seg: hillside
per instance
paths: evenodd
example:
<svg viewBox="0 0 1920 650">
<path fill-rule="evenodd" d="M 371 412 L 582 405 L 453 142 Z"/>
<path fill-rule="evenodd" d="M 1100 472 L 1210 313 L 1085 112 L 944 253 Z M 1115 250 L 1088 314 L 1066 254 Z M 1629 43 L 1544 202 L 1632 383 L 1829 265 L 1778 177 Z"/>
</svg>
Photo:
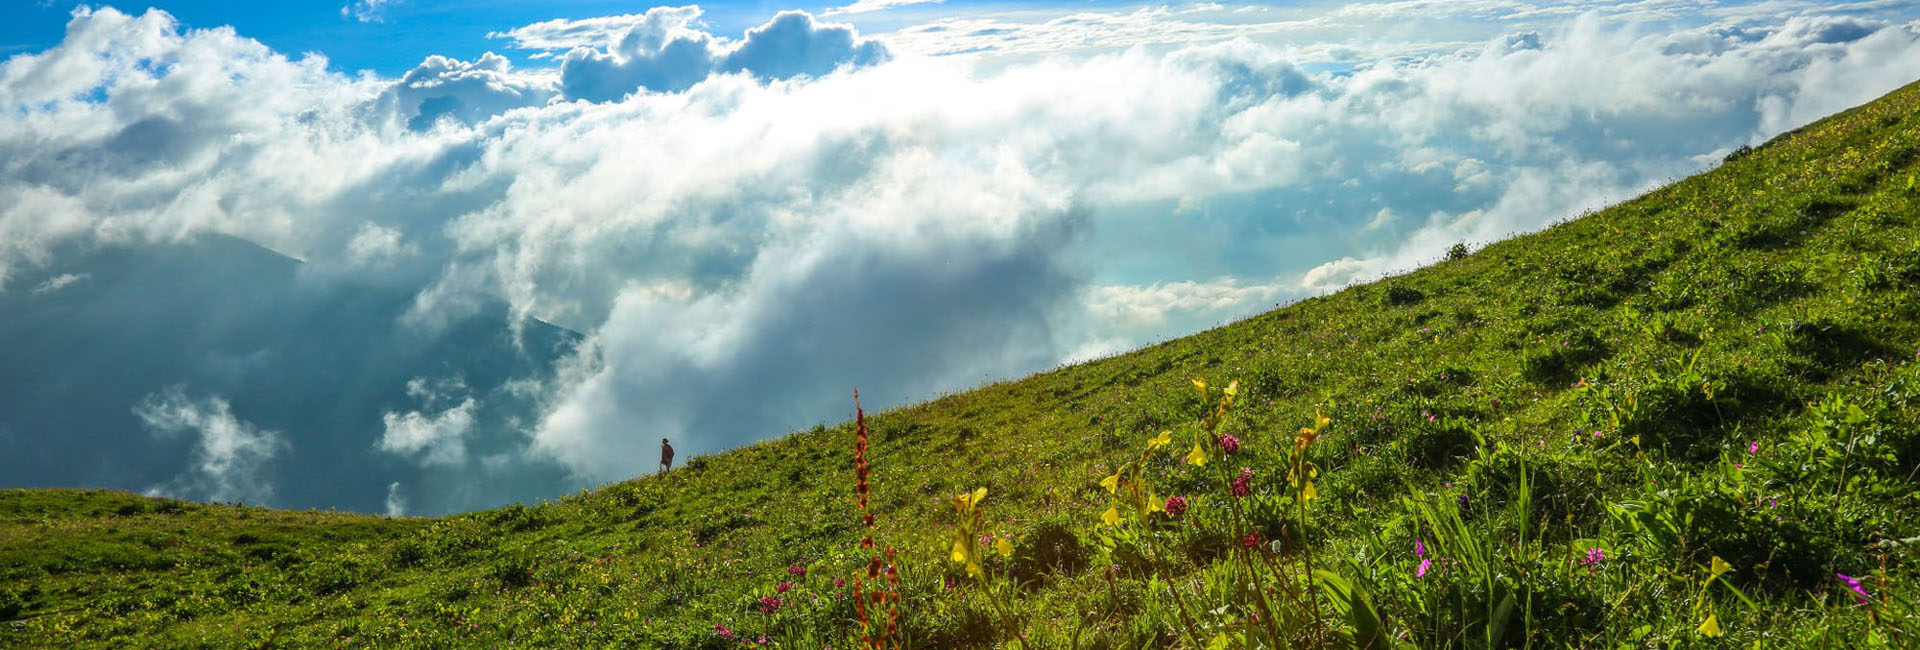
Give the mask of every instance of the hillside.
<svg viewBox="0 0 1920 650">
<path fill-rule="evenodd" d="M 1724 166 L 1584 217 L 1409 273 L 1119 356 L 868 417 L 875 539 L 900 551 L 900 630 L 909 647 L 1151 648 L 1181 645 L 1339 647 L 1914 647 L 1920 460 L 1920 83 L 1732 156 Z M 1 647 L 734 647 L 855 648 L 857 608 L 837 580 L 862 575 L 869 556 L 855 503 L 855 430 L 851 421 L 692 461 L 686 468 L 544 503 L 434 519 L 398 519 L 187 504 L 102 492 L 0 491 Z M 957 522 L 954 495 L 987 487 L 974 534 L 989 535 L 981 578 L 948 557 Z M 1199 427 L 1233 379 L 1238 394 L 1216 426 L 1240 445 L 1232 457 Z M 1180 516 L 1133 507 L 1185 497 Z M 1206 467 L 1178 462 L 1198 440 Z M 1330 422 L 1306 436 L 1318 411 Z M 1130 485 L 1151 500 L 1125 501 Z"/>
</svg>

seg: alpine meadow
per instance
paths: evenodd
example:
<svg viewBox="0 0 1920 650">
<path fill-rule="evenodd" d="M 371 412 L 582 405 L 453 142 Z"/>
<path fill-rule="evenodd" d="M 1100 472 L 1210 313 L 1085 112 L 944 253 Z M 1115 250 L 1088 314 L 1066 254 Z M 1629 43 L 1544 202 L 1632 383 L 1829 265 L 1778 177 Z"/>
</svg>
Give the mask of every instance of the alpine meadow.
<svg viewBox="0 0 1920 650">
<path fill-rule="evenodd" d="M 416 519 L 201 503 L 97 490 L 28 489 L 0 491 L 0 644 L 14 648 L 517 647 L 592 648 L 1915 648 L 1920 644 L 1920 97 L 1919 83 L 1752 147 L 1737 148 L 1713 169 L 1600 211 L 1479 248 L 1461 245 L 1430 265 L 1145 348 L 868 415 L 846 386 L 847 421 L 692 459 L 679 468 L 535 504 Z M 741 391 L 725 402 L 751 405 L 759 396 Z"/>
</svg>

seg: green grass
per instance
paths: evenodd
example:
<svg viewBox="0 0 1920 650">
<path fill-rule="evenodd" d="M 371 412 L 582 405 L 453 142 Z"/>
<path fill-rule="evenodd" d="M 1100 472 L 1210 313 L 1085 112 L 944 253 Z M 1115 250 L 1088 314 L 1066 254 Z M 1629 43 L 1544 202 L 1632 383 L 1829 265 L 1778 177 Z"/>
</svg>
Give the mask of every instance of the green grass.
<svg viewBox="0 0 1920 650">
<path fill-rule="evenodd" d="M 910 647 L 1017 647 L 1018 632 L 1035 648 L 1153 648 L 1184 644 L 1412 647 L 1658 648 L 1915 647 L 1920 509 L 1920 276 L 1920 84 L 1732 156 L 1726 165 L 1597 213 L 1409 273 L 1119 356 L 991 386 L 870 417 L 873 500 L 879 544 L 900 549 L 902 634 Z M 786 648 L 856 647 L 855 607 L 832 582 L 866 566 L 854 494 L 852 424 L 808 430 L 549 503 L 425 520 L 188 504 L 111 493 L 44 490 L 0 492 L 0 634 L 4 647 L 732 647 L 715 625 Z M 1188 379 L 1241 383 L 1238 400 L 1217 429 L 1243 442 L 1224 467 L 1253 469 L 1252 495 L 1235 501 L 1217 470 L 1178 463 L 1211 405 Z M 1187 496 L 1189 511 L 1111 527 L 1100 522 L 1113 498 L 1099 483 L 1170 428 L 1174 444 L 1146 454 L 1140 472 L 1157 497 Z M 984 485 L 983 530 L 1013 539 L 1012 558 L 988 552 L 982 579 L 950 560 L 954 495 Z M 1301 459 L 1318 465 L 1317 499 L 1303 502 L 1285 479 L 1295 434 L 1319 411 L 1332 420 Z M 1860 607 L 1834 573 L 1856 576 L 1875 599 Z M 1252 530 L 1281 544 L 1245 554 L 1237 538 Z M 1263 598 L 1277 603 L 1283 622 L 1254 622 Z M 1432 570 L 1416 578 L 1415 539 L 1427 547 Z M 778 612 L 763 612 L 762 596 L 786 598 Z M 1324 574 L 1311 582 L 1300 569 L 1309 558 Z M 1723 636 L 1700 631 L 1710 615 Z"/>
</svg>

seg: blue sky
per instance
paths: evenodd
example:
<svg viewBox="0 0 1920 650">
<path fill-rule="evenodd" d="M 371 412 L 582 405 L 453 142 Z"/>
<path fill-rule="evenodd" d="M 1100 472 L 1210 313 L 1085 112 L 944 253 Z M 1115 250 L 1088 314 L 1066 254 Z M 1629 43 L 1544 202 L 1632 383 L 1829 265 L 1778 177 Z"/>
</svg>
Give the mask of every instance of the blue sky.
<svg viewBox="0 0 1920 650">
<path fill-rule="evenodd" d="M 176 17 L 185 28 L 230 27 L 284 53 L 323 52 L 334 69 L 345 72 L 368 70 L 387 75 L 401 74 L 432 53 L 469 59 L 491 50 L 521 61 L 525 55 L 486 35 L 549 19 L 579 19 L 641 12 L 664 3 L 605 0 L 552 0 L 537 2 L 499 0 L 402 0 L 378 3 L 370 9 L 357 0 L 288 0 L 269 4 L 212 0 L 153 3 Z M 23 0 L 0 7 L 0 55 L 42 49 L 58 43 L 74 6 L 100 4 L 58 0 Z M 703 19 L 716 34 L 735 35 L 760 24 L 779 10 L 798 9 L 820 14 L 847 3 L 794 3 L 752 0 L 699 3 L 705 11 Z M 857 25 L 886 29 L 915 18 L 963 13 L 1032 10 L 1038 3 L 991 3 L 950 0 L 941 3 L 899 7 L 888 11 L 841 16 Z M 1059 3 L 1052 8 L 1095 9 L 1128 6 L 1120 2 Z M 131 11 L 145 6 L 129 4 L 120 7 Z"/>
<path fill-rule="evenodd" d="M 587 336 L 556 375 L 513 384 L 540 412 L 514 428 L 513 452 L 464 454 L 483 395 L 435 394 L 360 432 L 366 453 L 385 462 L 433 464 L 446 484 L 405 484 L 404 491 L 456 505 L 469 483 L 562 472 L 582 486 L 647 472 L 650 440 L 672 436 L 683 453 L 707 453 L 845 416 L 848 387 L 886 406 L 1129 349 L 1433 261 L 1455 242 L 1477 245 L 1544 226 L 1713 166 L 1727 153 L 1920 79 L 1920 4 L 1911 1 L 1501 0 L 1263 3 L 709 3 L 695 7 L 595 2 L 518 3 L 338 0 L 267 5 L 164 1 L 154 8 L 12 3 L 0 15 L 0 221 L 0 291 L 53 295 L 86 279 L 63 268 L 71 253 L 111 245 L 167 247 L 206 233 L 237 237 L 301 259 L 310 282 L 387 286 L 413 296 L 398 324 L 429 336 L 474 313 L 549 320 Z M 168 422 L 247 422 L 250 405 L 211 394 L 221 416 Z M 170 484 L 272 485 L 272 476 Z M 260 445 L 298 463 L 300 430 L 288 445 Z M 464 386 L 422 370 L 420 385 Z M 378 490 L 413 478 L 369 478 Z"/>
</svg>

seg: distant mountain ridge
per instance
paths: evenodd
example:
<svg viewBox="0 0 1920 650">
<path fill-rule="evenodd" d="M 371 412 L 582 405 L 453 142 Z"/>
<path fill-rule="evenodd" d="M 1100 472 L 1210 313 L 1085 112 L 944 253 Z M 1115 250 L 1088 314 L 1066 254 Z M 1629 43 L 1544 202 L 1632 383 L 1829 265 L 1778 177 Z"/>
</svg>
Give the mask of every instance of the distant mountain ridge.
<svg viewBox="0 0 1920 650">
<path fill-rule="evenodd" d="M 537 403 L 506 389 L 508 381 L 544 378 L 581 335 L 540 321 L 526 322 L 517 345 L 507 322 L 490 314 L 468 317 L 435 332 L 400 322 L 414 297 L 409 290 L 301 278 L 302 262 L 240 239 L 213 235 L 174 245 L 116 246 L 59 258 L 61 262 L 11 283 L 0 302 L 0 418 L 0 487 L 92 486 L 141 491 L 170 484 L 193 463 L 194 434 L 156 432 L 135 413 L 136 406 L 166 397 L 204 404 L 224 399 L 235 419 L 277 433 L 284 443 L 259 469 L 267 505 L 296 508 L 333 507 L 381 513 L 393 483 L 461 480 L 452 462 L 420 463 L 406 454 L 376 449 L 388 413 L 433 412 L 474 400 L 460 444 L 466 461 L 523 447 L 525 437 L 512 429 L 537 421 Z M 429 513 L 492 506 L 568 489 L 559 467 L 522 467 L 508 480 L 474 483 L 462 497 L 433 501 L 435 491 L 411 490 L 410 511 Z M 184 498 L 210 498 L 189 488 Z"/>
</svg>

